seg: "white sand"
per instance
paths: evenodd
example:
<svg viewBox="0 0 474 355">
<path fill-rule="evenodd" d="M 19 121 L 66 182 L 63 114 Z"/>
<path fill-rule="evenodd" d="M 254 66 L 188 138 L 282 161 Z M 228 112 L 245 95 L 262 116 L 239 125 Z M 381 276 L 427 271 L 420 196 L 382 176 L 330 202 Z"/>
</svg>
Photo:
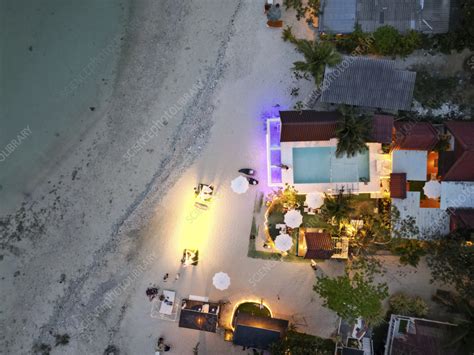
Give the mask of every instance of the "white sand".
<svg viewBox="0 0 474 355">
<path fill-rule="evenodd" d="M 235 195 L 228 186 L 240 167 L 253 167 L 259 171 L 259 190 L 265 191 L 265 159 L 263 121 L 258 117 L 276 103 L 290 108 L 291 64 L 298 57 L 291 45 L 281 42 L 280 31 L 266 28 L 261 3 L 246 1 L 206 1 L 185 5 L 175 2 L 160 4 L 153 0 L 139 2 L 131 13 L 142 24 L 127 39 L 117 86 L 110 109 L 97 126 L 58 169 L 48 185 L 33 194 L 34 205 L 26 211 L 26 221 L 36 216 L 39 222 L 27 224 L 20 243 L 8 238 L 15 236 L 11 232 L 4 236 L 4 254 L 1 271 L 2 321 L 8 325 L 3 340 L 5 353 L 28 354 L 34 341 L 53 343 L 52 333 L 67 333 L 72 337 L 69 345 L 53 349 L 53 354 L 101 354 L 108 345 L 115 344 L 123 354 L 151 354 L 158 335 L 164 335 L 176 354 L 188 354 L 199 340 L 201 354 L 241 353 L 241 349 L 224 342 L 222 336 L 178 328 L 177 323 L 150 317 L 151 305 L 145 296 L 145 288 L 152 283 L 175 290 L 180 298 L 193 294 L 209 296 L 211 300 L 228 299 L 232 305 L 245 298 L 265 301 L 276 315 L 307 324 L 300 329 L 321 336 L 330 336 L 335 330 L 337 318 L 332 312 L 324 308 L 312 289 L 315 274 L 307 264 L 270 262 L 246 258 L 256 188 L 243 195 Z M 129 163 L 122 156 L 157 119 L 200 79 L 205 88 L 158 133 Z M 217 198 L 211 210 L 201 213 L 194 212 L 192 188 L 197 182 L 213 182 L 217 187 Z M 199 246 L 201 261 L 197 267 L 179 270 L 179 261 L 183 248 Z M 219 271 L 228 272 L 232 283 L 227 291 L 219 291 L 212 287 L 212 275 Z M 323 271 L 331 275 L 342 272 L 343 263 L 328 263 L 323 264 Z M 416 278 L 417 287 L 430 287 L 427 279 Z M 300 93 L 309 92 L 311 85 L 308 81 Z M 161 276 L 170 272 L 170 279 L 164 284 Z M 182 273 L 178 281 L 173 282 L 176 271 Z M 71 180 L 72 171 L 77 171 L 76 180 Z M 229 307 L 223 316 L 228 321 Z M 110 304 L 110 309 L 96 312 Z M 65 281 L 61 283 L 61 274 L 65 274 Z"/>
</svg>

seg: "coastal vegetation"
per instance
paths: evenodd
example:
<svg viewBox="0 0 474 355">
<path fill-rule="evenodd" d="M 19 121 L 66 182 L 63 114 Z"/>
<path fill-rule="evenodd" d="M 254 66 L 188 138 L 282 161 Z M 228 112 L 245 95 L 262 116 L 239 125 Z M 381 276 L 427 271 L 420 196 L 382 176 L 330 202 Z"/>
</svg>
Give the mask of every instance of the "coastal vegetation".
<svg viewBox="0 0 474 355">
<path fill-rule="evenodd" d="M 380 27 L 372 33 L 362 31 L 360 25 L 356 25 L 354 31 L 348 34 L 341 36 L 330 34 L 325 34 L 321 36 L 322 40 L 330 42 L 334 44 L 338 51 L 347 54 L 352 53 L 357 50 L 362 54 L 372 54 L 388 56 L 400 56 L 404 57 L 410 54 L 421 46 L 422 41 L 421 36 L 418 32 L 412 30 L 405 34 L 401 34 L 398 30 L 393 27 L 388 25 Z"/>
<path fill-rule="evenodd" d="M 439 281 L 453 286 L 460 295 L 468 299 L 472 299 L 474 294 L 474 249 L 468 235 L 462 232 L 456 232 L 437 241 L 431 242 L 428 249 L 427 262 L 431 270 L 433 280 Z"/>
<path fill-rule="evenodd" d="M 400 263 L 403 265 L 410 265 L 416 268 L 422 256 L 426 255 L 426 242 L 419 240 L 415 239 L 397 238 L 393 238 L 391 241 L 390 248 L 392 252 L 400 257 Z"/>
<path fill-rule="evenodd" d="M 367 142 L 369 141 L 372 127 L 372 118 L 366 115 L 356 112 L 355 109 L 344 106 L 340 108 L 341 116 L 336 132 L 336 134 L 338 141 L 336 149 L 336 156 L 341 157 L 345 155 L 350 158 L 358 154 L 363 153 L 368 150 Z"/>
<path fill-rule="evenodd" d="M 335 344 L 333 340 L 321 338 L 316 336 L 298 332 L 294 326 L 291 325 L 287 333 L 286 337 L 271 345 L 270 352 L 273 355 L 330 355 L 334 353 Z"/>
<path fill-rule="evenodd" d="M 321 216 L 329 223 L 333 225 L 339 226 L 340 222 L 347 221 L 350 215 L 354 210 L 352 203 L 353 199 L 352 195 L 340 192 L 336 195 L 325 194 L 324 202 L 321 208 Z"/>
<path fill-rule="evenodd" d="M 420 317 L 424 317 L 428 314 L 429 308 L 425 301 L 421 297 L 417 296 L 412 296 L 402 293 L 398 293 L 390 296 L 389 301 L 389 313 L 400 315 L 409 316 Z"/>
<path fill-rule="evenodd" d="M 360 316 L 370 325 L 374 326 L 382 322 L 385 314 L 383 309 L 382 302 L 388 295 L 388 286 L 384 283 L 373 283 L 372 277 L 367 278 L 362 272 L 356 272 L 351 275 L 347 269 L 345 275 L 332 278 L 325 276 L 318 276 L 313 290 L 323 299 L 323 305 L 337 313 L 341 317 L 349 322 L 354 323 Z"/>
<path fill-rule="evenodd" d="M 334 66 L 341 62 L 341 55 L 339 54 L 331 43 L 325 42 L 312 41 L 304 39 L 298 39 L 293 35 L 291 27 L 287 26 L 282 33 L 282 39 L 295 45 L 297 51 L 303 55 L 305 61 L 297 61 L 293 63 L 293 70 L 303 76 L 307 74 L 311 75 L 318 86 L 321 83 L 323 78 L 326 65 L 330 66 Z"/>
</svg>

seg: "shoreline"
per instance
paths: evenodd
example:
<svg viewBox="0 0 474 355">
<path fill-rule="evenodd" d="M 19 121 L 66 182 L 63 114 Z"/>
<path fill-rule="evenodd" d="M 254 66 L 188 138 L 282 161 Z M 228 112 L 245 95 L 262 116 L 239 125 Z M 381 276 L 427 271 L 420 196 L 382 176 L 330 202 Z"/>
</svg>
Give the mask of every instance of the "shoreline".
<svg viewBox="0 0 474 355">
<path fill-rule="evenodd" d="M 93 297 L 88 286 L 104 271 L 103 260 L 112 257 L 121 246 L 117 237 L 123 225 L 128 223 L 131 215 L 135 216 L 132 223 L 139 223 L 141 213 L 151 214 L 153 209 L 150 205 L 157 203 L 157 185 L 162 191 L 173 184 L 181 172 L 195 160 L 207 140 L 206 135 L 212 125 L 208 101 L 212 98 L 216 83 L 222 74 L 222 69 L 211 71 L 203 78 L 207 85 L 158 135 L 148 146 L 148 150 L 158 142 L 169 141 L 170 151 L 150 152 L 143 150 L 128 163 L 122 158 L 128 147 L 132 146 L 153 121 L 144 106 L 140 124 L 127 122 L 128 115 L 123 113 L 121 121 L 114 118 L 115 114 L 122 111 L 129 101 L 142 101 L 147 92 L 147 87 L 139 87 L 130 96 L 130 77 L 144 70 L 136 60 L 137 55 L 146 61 L 154 57 L 146 43 L 147 39 L 137 40 L 142 35 L 152 36 L 146 25 L 137 33 L 131 33 L 121 58 L 117 84 L 112 102 L 104 116 L 56 167 L 48 182 L 36 189 L 29 202 L 23 204 L 23 212 L 12 216 L 2 240 L 3 258 L 2 262 L 8 266 L 1 271 L 4 278 L 2 296 L 7 313 L 3 315 L 7 322 L 14 325 L 9 329 L 6 349 L 18 353 L 27 352 L 32 341 L 47 341 L 51 336 L 49 332 L 51 328 L 60 329 L 64 327 L 64 310 L 73 308 Z M 34 317 L 36 321 L 27 327 L 15 321 L 34 303 L 37 308 Z M 146 4 L 137 16 L 153 17 L 159 7 L 154 4 Z M 219 47 L 220 42 L 211 50 L 202 49 L 201 55 L 216 55 L 222 61 L 225 50 Z M 150 153 L 156 155 L 161 164 L 150 169 L 148 161 Z M 125 182 L 108 186 L 103 184 L 112 177 Z M 176 47 L 182 60 L 188 60 L 187 52 L 181 47 Z M 55 312 L 44 300 L 59 297 L 54 306 Z M 128 172 L 132 166 L 134 171 L 142 171 L 141 178 Z M 200 63 L 191 69 L 197 74 L 202 71 Z M 175 5 L 181 9 L 175 12 L 178 17 L 185 10 L 181 5 Z M 58 282 L 57 272 L 62 273 L 60 279 L 66 279 L 66 283 Z M 154 73 L 156 66 L 152 63 L 145 63 Z M 58 265 L 62 271 L 51 269 L 47 265 Z M 159 67 L 160 72 L 166 74 L 172 70 Z M 22 296 L 32 292 L 36 295 L 27 299 Z M 149 166 L 141 170 L 135 166 L 144 164 Z M 130 97 L 123 102 L 125 89 Z M 183 139 L 182 132 L 187 132 L 189 139 Z M 23 225 L 22 233 L 18 233 L 18 225 Z M 14 254 L 8 252 L 9 247 L 16 249 Z M 202 105 L 208 106 L 207 110 L 201 111 Z M 21 337 L 12 337 L 16 333 L 21 333 Z M 17 277 L 17 269 L 23 270 Z M 195 142 L 190 148 L 190 139 Z M 126 188 L 130 193 L 123 193 Z"/>
</svg>

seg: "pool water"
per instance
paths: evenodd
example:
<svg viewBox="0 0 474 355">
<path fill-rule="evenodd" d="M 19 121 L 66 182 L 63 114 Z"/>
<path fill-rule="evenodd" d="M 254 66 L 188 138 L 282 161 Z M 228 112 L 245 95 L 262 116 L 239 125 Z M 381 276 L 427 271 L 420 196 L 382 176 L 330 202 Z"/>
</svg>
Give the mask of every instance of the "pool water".
<svg viewBox="0 0 474 355">
<path fill-rule="evenodd" d="M 335 154 L 336 147 L 311 147 L 309 148 L 293 148 L 293 171 L 294 183 L 300 184 L 315 183 L 344 183 L 364 181 L 369 181 L 370 177 L 369 166 L 369 152 L 367 151 L 350 158 L 345 157 L 337 158 Z"/>
</svg>

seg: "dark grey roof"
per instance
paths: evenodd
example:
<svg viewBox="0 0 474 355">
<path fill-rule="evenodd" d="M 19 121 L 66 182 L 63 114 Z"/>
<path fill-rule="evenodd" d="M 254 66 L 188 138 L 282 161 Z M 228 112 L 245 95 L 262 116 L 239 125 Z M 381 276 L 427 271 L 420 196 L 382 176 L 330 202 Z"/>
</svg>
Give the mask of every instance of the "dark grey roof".
<svg viewBox="0 0 474 355">
<path fill-rule="evenodd" d="M 406 32 L 410 30 L 415 30 L 427 33 L 443 33 L 448 31 L 449 27 L 450 0 L 426 0 L 422 1 L 418 0 L 357 0 L 357 9 L 356 16 L 357 22 L 361 27 L 364 32 L 373 32 L 378 28 L 385 25 L 389 25 L 401 32 Z M 423 8 L 420 6 L 423 1 Z"/>
<path fill-rule="evenodd" d="M 244 313 L 240 313 L 236 316 L 235 323 L 235 328 L 233 336 L 233 344 L 261 349 L 268 349 L 271 344 L 276 342 L 285 336 L 289 322 L 285 320 L 267 317 L 262 317 Z"/>
<path fill-rule="evenodd" d="M 417 29 L 416 14 L 419 10 L 418 1 L 412 0 L 358 0 L 357 9 L 357 21 L 364 32 L 373 32 L 379 27 L 387 25 L 394 27 L 402 33 L 411 29 Z"/>
<path fill-rule="evenodd" d="M 445 33 L 449 31 L 451 6 L 451 0 L 424 0 L 424 5 L 421 16 L 421 20 L 419 24 L 419 31 L 426 33 Z"/>
<path fill-rule="evenodd" d="M 321 97 L 321 102 L 350 105 L 374 108 L 379 108 L 393 111 L 398 110 L 409 110 L 411 106 L 416 75 L 415 71 L 399 70 L 395 68 L 395 62 L 391 60 L 381 59 L 374 59 L 362 57 L 345 57 L 342 63 L 335 67 L 326 67 L 323 84 L 323 89 Z"/>
<path fill-rule="evenodd" d="M 319 30 L 324 32 L 335 33 L 348 33 L 353 32 L 356 21 L 356 0 L 322 0 L 320 5 L 321 13 L 319 17 Z"/>
<path fill-rule="evenodd" d="M 426 33 L 448 33 L 451 7 L 451 0 L 336 0 L 323 0 L 321 4 L 320 31 L 334 33 L 349 33 L 353 31 L 355 23 L 359 24 L 364 32 L 372 32 L 381 26 L 388 25 L 392 26 L 402 33 L 411 30 L 415 30 Z"/>
</svg>

